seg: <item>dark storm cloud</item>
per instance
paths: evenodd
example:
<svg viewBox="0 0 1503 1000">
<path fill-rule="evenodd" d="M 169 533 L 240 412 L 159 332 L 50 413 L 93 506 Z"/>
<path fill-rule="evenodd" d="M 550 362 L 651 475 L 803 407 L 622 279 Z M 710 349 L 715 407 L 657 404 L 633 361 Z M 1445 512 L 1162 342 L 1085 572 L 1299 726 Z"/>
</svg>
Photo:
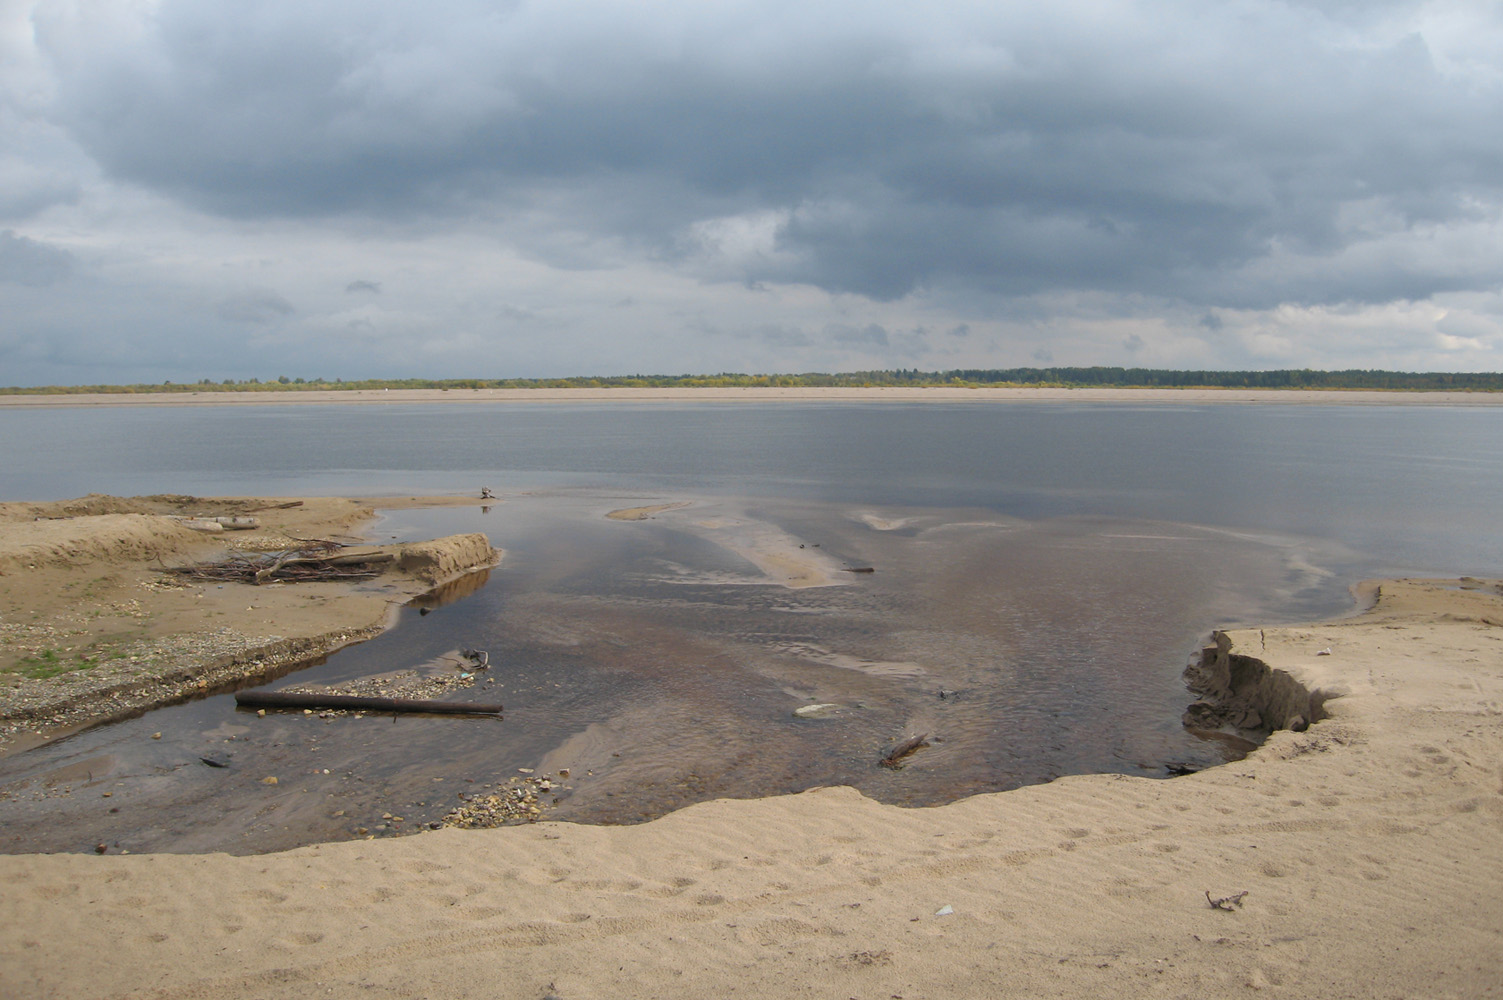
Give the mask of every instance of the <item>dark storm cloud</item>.
<svg viewBox="0 0 1503 1000">
<path fill-rule="evenodd" d="M 889 301 L 921 288 L 954 288 L 1019 297 L 1062 289 L 1146 294 L 1211 306 L 1264 307 L 1282 302 L 1381 301 L 1497 286 L 1496 268 L 1452 253 L 1382 252 L 1438 228 L 1485 224 L 1498 216 L 1503 170 L 1500 83 L 1414 34 L 1384 35 L 1384 18 L 1417 6 L 1313 3 L 919 6 L 891 3 L 576 4 L 195 2 L 164 0 L 148 19 L 49 8 L 37 16 L 38 38 L 58 71 L 57 119 L 109 172 L 211 211 L 239 216 L 363 213 L 442 221 L 455 213 L 493 212 L 508 237 L 552 260 L 582 251 L 559 231 L 641 247 L 673 264 L 693 258 L 682 229 L 705 218 L 775 212 L 780 220 L 770 252 L 737 257 L 731 277 L 746 283 L 802 283 Z"/>
<path fill-rule="evenodd" d="M 0 282 L 10 282 L 22 285 L 38 287 L 50 285 L 67 277 L 73 268 L 72 254 L 31 238 L 16 235 L 13 230 L 2 230 L 0 234 Z"/>
</svg>

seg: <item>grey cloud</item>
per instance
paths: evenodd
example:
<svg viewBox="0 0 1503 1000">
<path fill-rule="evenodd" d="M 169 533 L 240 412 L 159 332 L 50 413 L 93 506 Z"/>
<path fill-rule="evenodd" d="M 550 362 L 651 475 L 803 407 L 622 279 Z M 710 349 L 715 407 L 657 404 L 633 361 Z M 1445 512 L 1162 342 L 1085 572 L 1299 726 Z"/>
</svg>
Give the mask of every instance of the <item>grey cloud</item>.
<svg viewBox="0 0 1503 1000">
<path fill-rule="evenodd" d="M 499 233 L 559 267 L 587 268 L 643 252 L 673 267 L 704 251 L 684 230 L 705 219 L 774 213 L 780 220 L 768 251 L 728 255 L 713 277 L 754 287 L 797 283 L 889 302 L 918 291 L 1019 297 L 1078 292 L 1152 296 L 1200 311 L 1293 303 L 1380 302 L 1498 286 L 1497 257 L 1461 248 L 1415 253 L 1435 230 L 1485 225 L 1503 211 L 1503 94 L 1496 79 L 1441 71 L 1441 42 L 1388 27 L 1417 17 L 1418 4 L 1254 0 L 1234 7 L 1197 3 L 1104 3 L 1088 22 L 1068 8 L 863 2 L 799 3 L 496 5 L 475 0 L 381 4 L 161 0 L 149 18 L 119 29 L 131 6 L 43 7 L 36 33 L 58 74 L 53 116 L 114 176 L 230 217 L 373 215 L 437 229 L 456 217 L 493 219 Z"/>
<path fill-rule="evenodd" d="M 498 307 L 496 311 L 498 317 L 515 323 L 530 323 L 539 319 L 538 314 L 532 310 L 502 302 Z"/>
<path fill-rule="evenodd" d="M 0 281 L 37 287 L 50 285 L 67 277 L 72 271 L 74 260 L 72 253 L 24 236 L 17 236 L 13 230 L 2 230 L 0 234 Z"/>
<path fill-rule="evenodd" d="M 860 345 L 885 347 L 889 345 L 889 333 L 883 326 L 874 323 L 859 327 L 837 324 L 828 325 L 824 332 L 834 342 L 846 345 Z"/>
<path fill-rule="evenodd" d="M 270 290 L 253 289 L 220 301 L 216 310 L 220 318 L 233 322 L 259 325 L 275 322 L 296 313 L 294 307 L 283 298 Z"/>
<path fill-rule="evenodd" d="M 349 294 L 363 293 L 380 294 L 382 290 L 382 283 L 365 280 L 355 280 L 346 285 L 345 292 Z"/>
<path fill-rule="evenodd" d="M 27 219 L 54 205 L 74 203 L 80 198 L 80 186 L 75 179 L 31 167 L 26 164 L 0 157 L 0 219 L 15 220 Z"/>
<path fill-rule="evenodd" d="M 769 345 L 783 349 L 794 348 L 805 348 L 813 346 L 817 341 L 805 330 L 800 328 L 773 324 L 764 324 L 745 331 L 738 331 L 736 335 L 752 337 Z"/>
</svg>

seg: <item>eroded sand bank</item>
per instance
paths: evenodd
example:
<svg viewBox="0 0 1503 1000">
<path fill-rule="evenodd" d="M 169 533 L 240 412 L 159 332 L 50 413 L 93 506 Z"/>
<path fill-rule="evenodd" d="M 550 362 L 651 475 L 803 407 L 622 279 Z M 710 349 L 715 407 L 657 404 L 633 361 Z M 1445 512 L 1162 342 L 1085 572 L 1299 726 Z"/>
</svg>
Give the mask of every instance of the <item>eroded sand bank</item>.
<svg viewBox="0 0 1503 1000">
<path fill-rule="evenodd" d="M 608 828 L 550 824 L 485 831 L 446 831 L 390 841 L 328 845 L 267 856 L 0 856 L 0 994 L 33 997 L 390 997 L 819 996 L 823 997 L 1118 996 L 1481 997 L 1503 981 L 1503 595 L 1496 582 L 1414 581 L 1381 584 L 1370 612 L 1329 623 L 1227 632 L 1223 653 L 1286 672 L 1306 690 L 1325 692 L 1328 717 L 1301 733 L 1280 731 L 1246 760 L 1166 782 L 1109 775 L 1076 777 L 919 811 L 880 806 L 844 788 L 773 799 L 703 803 L 639 827 Z M 1241 905 L 1218 911 L 1206 901 L 1245 892 Z"/>
<path fill-rule="evenodd" d="M 225 558 L 228 554 L 287 551 L 314 542 L 358 543 L 380 507 L 479 503 L 468 498 L 444 497 L 367 501 L 332 498 L 203 498 L 171 495 L 124 498 L 97 495 L 69 501 L 0 504 L 0 752 L 88 724 L 168 702 L 217 685 L 275 672 L 380 632 L 395 605 L 498 558 L 483 536 L 473 535 L 391 547 L 391 572 L 357 585 L 339 581 L 260 586 L 198 581 L 162 573 L 163 568 Z M 185 516 L 255 519 L 257 528 L 209 533 L 184 526 Z"/>
</svg>

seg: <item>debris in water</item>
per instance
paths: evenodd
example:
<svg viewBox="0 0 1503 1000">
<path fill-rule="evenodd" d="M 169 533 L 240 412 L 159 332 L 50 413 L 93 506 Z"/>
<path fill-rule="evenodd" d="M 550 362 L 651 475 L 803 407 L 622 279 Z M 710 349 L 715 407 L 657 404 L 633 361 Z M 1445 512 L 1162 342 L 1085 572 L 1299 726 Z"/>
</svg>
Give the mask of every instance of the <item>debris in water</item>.
<svg viewBox="0 0 1503 1000">
<path fill-rule="evenodd" d="M 928 734 L 923 734 L 898 742 L 879 762 L 882 766 L 894 769 L 903 768 L 905 759 L 920 749 L 929 746 Z"/>
</svg>

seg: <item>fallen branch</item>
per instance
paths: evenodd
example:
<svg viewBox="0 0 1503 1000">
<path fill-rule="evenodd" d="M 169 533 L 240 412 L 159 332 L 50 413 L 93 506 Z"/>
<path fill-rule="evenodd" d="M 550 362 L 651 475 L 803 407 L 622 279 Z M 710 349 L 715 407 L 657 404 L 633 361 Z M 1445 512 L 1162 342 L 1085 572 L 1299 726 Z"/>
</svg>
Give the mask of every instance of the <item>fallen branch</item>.
<svg viewBox="0 0 1503 1000">
<path fill-rule="evenodd" d="M 386 565 L 396 561 L 395 553 L 370 550 L 350 552 L 340 550 L 340 543 L 318 540 L 301 548 L 252 557 L 240 556 L 221 561 L 171 569 L 167 572 L 199 580 L 232 581 L 262 584 L 274 581 L 367 579 L 378 576 Z"/>
<path fill-rule="evenodd" d="M 254 572 L 254 582 L 260 585 L 271 579 L 285 568 L 291 566 L 343 567 L 347 566 L 373 566 L 394 562 L 396 557 L 393 553 L 385 552 L 347 554 L 339 555 L 309 555 L 298 552 L 282 554 L 271 566 Z"/>
<path fill-rule="evenodd" d="M 1208 902 L 1212 908 L 1229 911 L 1233 910 L 1234 906 L 1238 908 L 1242 907 L 1242 901 L 1250 892 L 1245 891 L 1224 897 L 1212 899 L 1208 890 L 1204 893 Z"/>
<path fill-rule="evenodd" d="M 903 761 L 921 748 L 930 746 L 926 733 L 900 742 L 893 747 L 879 762 L 881 766 L 896 769 L 903 767 Z"/>
<path fill-rule="evenodd" d="M 275 691 L 248 690 L 235 693 L 237 705 L 249 707 L 282 708 L 315 708 L 380 712 L 415 712 L 419 713 L 499 715 L 503 709 L 502 704 L 481 704 L 349 695 L 296 693 Z"/>
</svg>

